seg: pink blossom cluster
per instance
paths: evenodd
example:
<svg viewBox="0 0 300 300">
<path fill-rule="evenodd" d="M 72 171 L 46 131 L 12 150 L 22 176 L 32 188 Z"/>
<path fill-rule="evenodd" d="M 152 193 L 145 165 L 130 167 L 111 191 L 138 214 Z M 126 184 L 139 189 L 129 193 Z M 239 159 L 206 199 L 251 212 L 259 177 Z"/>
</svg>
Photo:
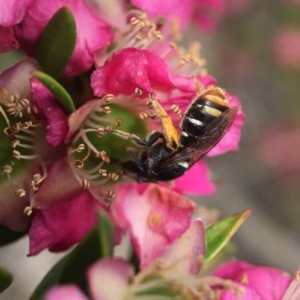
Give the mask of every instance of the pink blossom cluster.
<svg viewBox="0 0 300 300">
<path fill-rule="evenodd" d="M 202 159 L 181 177 L 166 184 L 155 183 L 139 183 L 124 175 L 117 162 L 142 151 L 130 143 L 130 138 L 161 130 L 160 120 L 151 114 L 151 107 L 146 103 L 154 96 L 178 129 L 182 117 L 200 90 L 218 85 L 216 79 L 206 73 L 203 58 L 198 55 L 199 45 L 195 42 L 187 51 L 175 42 L 191 21 L 207 29 L 214 27 L 216 14 L 223 12 L 224 5 L 222 0 L 156 1 L 113 1 L 109 4 L 105 1 L 63 0 L 29 0 L 25 1 L 2 1 L 0 5 L 0 51 L 5 52 L 15 49 L 23 51 L 28 58 L 0 73 L 1 113 L 3 121 L 3 148 L 7 152 L 1 162 L 0 224 L 17 231 L 27 230 L 30 242 L 29 255 L 34 255 L 45 249 L 53 251 L 63 251 L 80 242 L 97 223 L 99 212 L 106 214 L 115 226 L 115 244 L 120 242 L 124 234 L 128 233 L 134 250 L 138 258 L 141 272 L 135 275 L 132 265 L 123 259 L 115 258 L 103 259 L 91 266 L 87 274 L 92 299 L 128 299 L 146 291 L 150 287 L 157 288 L 165 284 L 176 294 L 179 287 L 187 299 L 196 299 L 202 293 L 215 293 L 221 299 L 280 299 L 293 279 L 278 271 L 274 271 L 281 285 L 276 297 L 266 298 L 260 288 L 250 281 L 252 272 L 259 272 L 252 266 L 241 263 L 235 266 L 239 271 L 234 271 L 232 265 L 218 271 L 199 288 L 199 274 L 206 251 L 204 221 L 193 217 L 195 203 L 184 196 L 184 194 L 200 195 L 213 193 L 216 188 L 210 177 L 206 163 Z M 43 70 L 36 56 L 41 37 L 48 23 L 60 9 L 68 9 L 74 18 L 76 26 L 76 39 L 74 49 L 62 73 L 55 80 L 50 76 L 56 90 L 46 86 L 40 76 Z M 232 126 L 223 138 L 209 153 L 210 157 L 238 149 L 241 130 L 244 118 L 238 98 L 225 90 L 225 95 L 230 107 L 237 107 L 238 111 Z M 51 289 L 46 299 L 87 299 L 77 287 L 70 286 Z M 68 91 L 68 102 L 61 102 L 61 85 Z M 121 128 L 128 140 L 121 139 L 112 133 L 117 128 Z M 269 280 L 270 269 L 259 270 L 263 280 Z M 97 282 L 108 282 L 101 286 Z"/>
<path fill-rule="evenodd" d="M 243 261 L 233 261 L 222 265 L 214 272 L 214 277 L 210 279 L 214 284 L 214 290 L 218 292 L 218 298 L 213 298 L 211 294 L 205 294 L 204 298 L 191 298 L 187 297 L 187 299 L 212 299 L 231 300 L 235 299 L 242 300 L 298 300 L 300 296 L 299 288 L 300 284 L 299 270 L 293 279 L 290 275 L 278 269 L 267 267 L 255 266 Z M 93 299 L 116 300 L 123 299 L 124 295 L 133 295 L 133 289 L 138 287 L 134 279 L 134 273 L 130 265 L 121 259 L 106 259 L 92 265 L 88 271 L 89 288 Z M 66 285 L 52 288 L 46 296 L 46 300 L 53 300 L 58 299 L 65 300 L 69 299 L 80 300 L 89 300 L 75 285 Z M 107 281 L 108 287 L 99 286 L 99 282 Z M 115 283 L 119 283 L 120 289 L 115 291 L 114 287 Z M 234 281 L 224 282 L 220 281 L 221 278 Z M 192 276 L 188 280 L 193 281 Z"/>
<path fill-rule="evenodd" d="M 33 1 L 16 1 L 2 2 L 2 11 L 1 30 L 11 32 L 1 36 L 2 52 L 16 48 L 21 49 L 33 57 L 42 31 L 56 11 L 64 6 L 71 10 L 76 23 L 77 37 L 73 53 L 64 70 L 64 76 L 67 81 L 91 69 L 89 96 L 84 94 L 73 99 L 77 108 L 72 113 L 68 113 L 57 100 L 55 95 L 36 78 L 32 76 L 35 71 L 40 70 L 38 62 L 33 58 L 26 59 L 6 70 L 0 76 L 0 85 L 3 92 L 3 103 L 11 104 L 13 95 L 29 100 L 30 117 L 38 126 L 13 130 L 13 137 L 30 132 L 35 148 L 32 155 L 21 155 L 14 147 L 14 154 L 20 158 L 34 157 L 30 162 L 32 168 L 13 178 L 22 197 L 15 196 L 15 186 L 9 181 L 5 185 L 6 193 L 0 197 L 1 209 L 0 219 L 1 223 L 15 230 L 23 230 L 29 226 L 30 254 L 33 255 L 46 248 L 56 251 L 63 250 L 78 242 L 95 223 L 98 209 L 114 214 L 119 202 L 127 201 L 123 194 L 132 195 L 134 201 L 125 205 L 136 207 L 140 197 L 150 204 L 152 196 L 146 191 L 153 189 L 152 185 L 146 184 L 142 190 L 135 182 L 125 180 L 122 184 L 117 180 L 120 174 L 104 172 L 111 180 L 107 183 L 107 178 L 100 178 L 93 174 L 91 169 L 81 170 L 77 165 L 83 162 L 75 155 L 80 152 L 79 141 L 83 142 L 88 151 L 93 152 L 98 145 L 93 145 L 86 132 L 94 130 L 96 117 L 99 122 L 112 122 L 109 118 L 95 115 L 105 113 L 104 105 L 109 97 L 114 97 L 113 102 L 120 106 L 129 116 L 141 115 L 147 107 L 145 101 L 150 93 L 154 93 L 166 111 L 172 116 L 175 126 L 179 126 L 180 119 L 171 109 L 172 105 L 182 112 L 186 111 L 197 91 L 197 82 L 205 87 L 216 85 L 216 80 L 211 76 L 205 74 L 201 58 L 191 57 L 192 53 L 182 54 L 178 46 L 174 46 L 172 32 L 173 24 L 166 22 L 160 30 L 154 30 L 155 20 L 161 15 L 167 20 L 171 19 L 169 6 L 173 6 L 172 14 L 182 31 L 193 14 L 193 7 L 203 6 L 212 10 L 221 10 L 222 1 L 213 1 L 209 4 L 204 1 L 190 1 L 183 6 L 181 2 L 176 3 L 165 1 L 163 7 L 154 2 L 150 5 L 147 1 L 132 1 L 133 8 L 127 12 L 125 4 L 121 1 L 107 10 L 101 1 L 88 4 L 84 1 L 58 0 L 50 2 L 46 0 Z M 179 209 L 183 214 L 180 224 L 175 226 L 179 232 L 173 233 L 175 237 L 183 233 L 188 227 L 194 204 L 183 197 L 182 193 L 199 195 L 214 193 L 215 187 L 210 178 L 208 168 L 204 161 L 201 161 L 183 176 L 175 180 L 172 186 L 173 193 L 179 193 L 171 204 L 164 202 L 168 210 L 181 206 L 181 201 L 186 201 L 187 211 Z M 244 117 L 240 109 L 233 126 L 217 146 L 210 152 L 209 157 L 238 149 L 241 127 Z M 148 131 L 159 130 L 159 122 L 148 118 L 144 121 Z M 107 209 L 103 199 L 105 195 L 116 196 L 111 208 Z M 240 107 L 239 100 L 234 96 L 226 92 L 230 105 Z M 154 189 L 160 189 L 158 200 L 171 190 L 156 184 Z M 134 6 L 142 9 L 150 15 L 148 20 L 139 12 L 135 11 Z M 113 180 L 117 181 L 114 191 L 106 189 Z M 86 180 L 88 176 L 95 178 L 99 181 L 90 185 Z M 29 209 L 30 219 L 23 214 L 24 206 Z M 25 182 L 31 181 L 34 188 L 27 187 Z M 179 59 L 188 59 L 184 66 Z M 101 160 L 108 161 L 106 152 Z M 35 173 L 39 180 L 32 179 Z M 102 163 L 97 162 L 99 171 Z M 11 200 L 7 204 L 7 194 Z M 128 225 L 116 224 L 121 227 Z M 136 93 L 137 88 L 141 94 Z"/>
</svg>

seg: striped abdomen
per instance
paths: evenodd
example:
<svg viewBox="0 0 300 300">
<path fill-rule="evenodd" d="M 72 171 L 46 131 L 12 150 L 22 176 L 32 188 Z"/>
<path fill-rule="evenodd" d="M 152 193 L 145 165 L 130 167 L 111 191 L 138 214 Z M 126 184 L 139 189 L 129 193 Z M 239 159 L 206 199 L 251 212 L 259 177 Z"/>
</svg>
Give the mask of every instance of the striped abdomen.
<svg viewBox="0 0 300 300">
<path fill-rule="evenodd" d="M 228 109 L 228 103 L 222 99 L 218 97 L 210 100 L 205 98 L 202 96 L 196 99 L 191 105 L 188 109 L 182 121 L 181 126 L 181 131 L 180 142 L 182 146 L 187 146 L 192 143 L 193 143 L 195 139 L 202 134 L 204 129 L 206 125 L 210 123 L 218 117 Z"/>
</svg>

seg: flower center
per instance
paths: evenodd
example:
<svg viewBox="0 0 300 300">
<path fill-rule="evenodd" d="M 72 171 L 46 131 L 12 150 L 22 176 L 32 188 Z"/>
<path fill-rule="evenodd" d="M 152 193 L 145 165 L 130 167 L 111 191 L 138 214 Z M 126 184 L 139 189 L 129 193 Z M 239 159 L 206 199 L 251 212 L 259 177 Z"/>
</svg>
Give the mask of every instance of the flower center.
<svg viewBox="0 0 300 300">
<path fill-rule="evenodd" d="M 123 171 L 121 167 L 121 161 L 132 158 L 132 152 L 136 151 L 134 145 L 129 141 L 121 138 L 112 133 L 113 130 L 119 129 L 123 131 L 131 133 L 133 132 L 140 136 L 146 135 L 146 128 L 144 123 L 141 118 L 125 107 L 116 102 L 111 103 L 114 98 L 112 95 L 107 95 L 98 100 L 97 104 L 86 118 L 73 138 L 68 151 L 68 160 L 75 177 L 84 189 L 89 189 L 97 199 L 108 200 L 115 196 L 113 189 L 115 183 L 120 181 L 123 177 Z"/>
<path fill-rule="evenodd" d="M 36 141 L 37 129 L 40 125 L 33 114 L 30 101 L 18 94 L 12 95 L 8 94 L 5 90 L 0 91 L 0 130 L 5 134 L 0 137 L 1 144 L 0 165 L 1 169 L 0 176 L 0 182 L 5 181 L 9 183 L 15 191 L 15 195 L 18 197 L 30 197 L 38 188 L 38 187 L 45 178 L 45 168 L 41 162 L 42 173 L 30 173 L 26 172 L 28 164 L 33 164 L 38 160 L 39 156 L 36 150 Z M 23 186 L 17 186 L 13 178 L 22 172 L 26 178 L 25 182 Z M 32 211 L 26 210 L 25 214 L 30 214 Z"/>
</svg>

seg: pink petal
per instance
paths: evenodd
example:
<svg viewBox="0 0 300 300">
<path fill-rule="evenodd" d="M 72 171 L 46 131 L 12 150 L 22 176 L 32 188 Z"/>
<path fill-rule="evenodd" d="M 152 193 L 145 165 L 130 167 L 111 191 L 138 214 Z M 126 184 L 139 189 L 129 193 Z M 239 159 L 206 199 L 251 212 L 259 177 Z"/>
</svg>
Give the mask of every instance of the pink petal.
<svg viewBox="0 0 300 300">
<path fill-rule="evenodd" d="M 36 114 L 41 117 L 46 118 L 48 124 L 47 127 L 47 133 L 46 138 L 49 144 L 53 146 L 58 146 L 64 139 L 67 134 L 68 130 L 68 119 L 67 115 L 56 99 L 54 95 L 41 83 L 35 78 L 31 78 L 31 87 L 33 108 Z"/>
<path fill-rule="evenodd" d="M 281 300 L 288 286 L 292 280 L 291 276 L 285 272 L 281 270 L 273 268 L 268 267 L 258 266 L 251 265 L 242 261 L 233 261 L 223 265 L 214 272 L 214 275 L 224 278 L 231 279 L 237 282 L 243 282 L 245 281 L 247 285 L 257 292 L 264 300 Z"/>
<path fill-rule="evenodd" d="M 8 93 L 13 95 L 18 94 L 27 99 L 31 99 L 30 88 L 31 88 L 30 84 L 30 80 L 34 71 L 38 70 L 38 66 L 37 62 L 33 59 L 27 59 L 20 62 L 8 69 L 7 69 L 0 74 L 0 89 L 2 89 Z"/>
<path fill-rule="evenodd" d="M 19 47 L 19 44 L 15 37 L 13 28 L 11 27 L 4 27 L 0 25 L 0 53 L 6 52 L 11 50 L 16 49 Z"/>
<path fill-rule="evenodd" d="M 100 103 L 99 99 L 95 99 L 97 100 L 90 100 L 81 106 L 77 109 L 69 116 L 68 124 L 69 130 L 66 138 L 67 142 L 71 137 L 78 129 L 82 124 L 84 121 L 95 108 L 100 105 Z"/>
<path fill-rule="evenodd" d="M 39 188 L 35 195 L 34 200 L 34 206 L 37 208 L 45 208 L 49 205 L 53 204 L 57 202 L 70 200 L 74 197 L 81 191 L 81 187 L 75 178 L 73 173 L 68 163 L 65 159 L 60 159 L 51 165 L 47 171 L 47 176 Z"/>
<path fill-rule="evenodd" d="M 241 105 L 237 97 L 232 95 L 226 92 L 226 96 L 229 101 L 231 107 L 236 105 L 239 109 L 235 119 L 232 125 L 228 131 L 218 144 L 209 152 L 208 156 L 214 156 L 218 155 L 223 154 L 229 151 L 234 151 L 239 149 L 239 144 L 241 136 L 241 129 L 243 124 L 245 120 L 245 116 L 242 111 L 241 109 Z"/>
<path fill-rule="evenodd" d="M 109 3 L 105 1 L 99 1 L 95 0 L 97 1 L 90 1 L 86 2 L 86 3 L 94 13 L 108 24 L 110 24 L 113 28 L 117 28 L 121 30 L 125 28 L 126 25 L 127 27 L 127 12 L 128 8 L 126 7 L 127 3 L 126 0 L 110 0 Z"/>
<path fill-rule="evenodd" d="M 205 162 L 201 160 L 190 169 L 182 176 L 175 180 L 174 181 L 174 189 L 179 192 L 188 194 L 193 195 L 210 195 L 216 193 L 216 187 L 212 181 L 211 181 L 208 168 Z"/>
<path fill-rule="evenodd" d="M 166 63 L 157 55 L 149 51 L 133 48 L 126 48 L 114 54 L 111 59 L 107 61 L 104 65 L 92 73 L 91 78 L 91 85 L 96 96 L 100 96 L 111 93 L 114 94 L 133 94 L 137 86 L 148 93 L 157 88 L 161 88 L 166 89 L 171 87 L 175 87 L 183 89 L 190 89 L 195 86 L 194 80 L 191 78 L 187 78 L 171 73 Z"/>
<path fill-rule="evenodd" d="M 28 10 L 23 22 L 17 34 L 23 47 L 30 52 L 34 51 L 37 41 L 44 28 L 56 11 L 63 7 L 68 7 L 72 12 L 76 21 L 77 31 L 77 39 L 75 49 L 70 61 L 65 71 L 69 75 L 77 75 L 89 69 L 93 64 L 93 53 L 98 50 L 108 46 L 112 39 L 112 35 L 109 26 L 97 17 L 88 7 L 83 0 L 54 0 L 49 2 L 48 0 L 35 1 L 35 3 Z"/>
<path fill-rule="evenodd" d="M 178 274 L 184 275 L 185 274 L 191 274 L 196 275 L 200 272 L 200 267 L 199 258 L 204 257 L 206 248 L 205 241 L 205 234 L 203 222 L 199 219 L 192 222 L 189 227 L 183 235 L 173 242 L 159 258 L 160 261 L 163 261 L 163 264 L 167 266 L 170 265 L 168 279 L 174 275 L 178 277 Z"/>
<path fill-rule="evenodd" d="M 0 1 L 0 13 L 1 11 L 0 18 L 0 25 L 7 27 L 20 23 L 24 17 L 27 7 L 35 0 L 21 0 L 23 1 L 15 0 L 2 0 L 4 1 Z"/>
<path fill-rule="evenodd" d="M 295 275 L 293 280 L 290 284 L 283 297 L 282 300 L 299 300 L 300 298 L 300 267 L 299 267 Z"/>
<path fill-rule="evenodd" d="M 112 207 L 112 213 L 118 225 L 125 230 L 128 229 L 136 252 L 140 260 L 140 265 L 143 269 L 163 253 L 165 247 L 171 244 L 185 232 L 189 226 L 194 207 L 194 203 L 177 193 L 164 187 L 154 184 L 146 185 L 145 183 L 143 191 L 138 191 L 135 185 L 127 185 L 119 186 L 118 191 L 118 196 Z"/>
<path fill-rule="evenodd" d="M 224 289 L 221 294 L 220 299 L 221 300 L 266 300 L 257 294 L 255 290 L 248 286 L 243 284 L 238 284 L 238 285 L 228 290 Z"/>
<path fill-rule="evenodd" d="M 96 223 L 98 218 L 97 212 L 100 207 L 98 202 L 92 197 L 90 193 L 86 191 L 83 191 L 71 199 L 54 204 L 44 209 L 35 209 L 33 212 L 32 222 L 29 230 L 30 248 L 29 255 L 35 255 L 44 249 L 48 248 L 52 251 L 62 251 L 67 249 L 81 240 Z"/>
<path fill-rule="evenodd" d="M 101 260 L 90 267 L 88 271 L 88 276 L 89 286 L 93 300 L 120 300 L 127 299 L 127 293 L 129 293 L 129 285 L 132 278 L 134 274 L 133 266 L 126 261 L 120 258 L 107 258 Z"/>
<path fill-rule="evenodd" d="M 21 1 L 17 0 L 12 0 L 6 1 L 4 0 L 0 2 L 0 53 L 9 51 L 15 49 L 19 48 L 19 43 L 15 36 L 14 25 L 15 25 L 21 22 L 25 14 L 27 8 L 34 0 L 25 0 Z"/>
<path fill-rule="evenodd" d="M 76 285 L 70 284 L 69 285 L 57 286 L 52 287 L 46 294 L 44 299 L 47 300 L 88 300 L 88 299 L 83 293 Z"/>
</svg>

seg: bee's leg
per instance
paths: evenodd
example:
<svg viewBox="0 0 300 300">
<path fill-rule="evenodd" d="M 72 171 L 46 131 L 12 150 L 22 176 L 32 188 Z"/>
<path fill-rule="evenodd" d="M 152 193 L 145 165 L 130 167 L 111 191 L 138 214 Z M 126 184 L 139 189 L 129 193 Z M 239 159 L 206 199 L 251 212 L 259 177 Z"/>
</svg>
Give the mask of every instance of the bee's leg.
<svg viewBox="0 0 300 300">
<path fill-rule="evenodd" d="M 164 137 L 166 147 L 170 149 L 171 150 L 176 150 L 179 146 L 179 138 L 178 133 L 172 122 L 172 120 L 165 110 L 164 109 L 159 103 L 158 101 L 153 98 L 152 99 L 152 94 L 150 94 L 151 103 L 152 107 L 156 110 L 159 115 L 161 119 L 162 125 L 162 133 Z"/>
<path fill-rule="evenodd" d="M 111 133 L 112 133 L 126 140 L 129 140 L 136 145 L 144 147 L 153 145 L 159 138 L 164 138 L 164 135 L 160 132 L 155 131 L 149 134 L 146 138 L 147 139 L 143 139 L 134 134 L 129 133 L 121 130 L 115 129 L 116 130 L 113 129 L 108 132 Z"/>
</svg>

